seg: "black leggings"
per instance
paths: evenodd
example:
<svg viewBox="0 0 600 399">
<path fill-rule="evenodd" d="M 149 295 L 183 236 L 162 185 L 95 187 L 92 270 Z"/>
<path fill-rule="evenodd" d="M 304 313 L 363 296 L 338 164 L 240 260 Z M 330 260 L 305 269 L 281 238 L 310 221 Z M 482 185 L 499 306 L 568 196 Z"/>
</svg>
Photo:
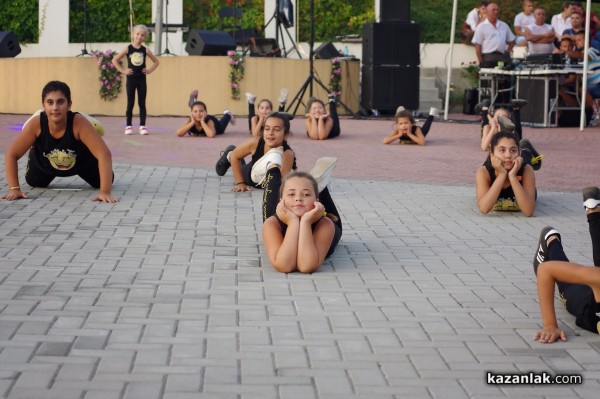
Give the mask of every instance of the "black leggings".
<svg viewBox="0 0 600 399">
<path fill-rule="evenodd" d="M 594 297 L 592 289 L 588 285 L 566 283 L 557 281 L 558 289 L 562 299 L 566 301 L 566 309 L 579 320 L 586 307 Z M 595 266 L 600 268 L 600 213 L 592 213 L 587 215 L 592 244 L 593 257 Z M 549 260 L 569 262 L 560 241 L 556 239 L 550 243 L 549 250 Z M 583 316 L 581 319 L 585 319 Z"/>
<path fill-rule="evenodd" d="M 279 194 L 282 180 L 280 168 L 271 168 L 267 172 L 263 195 L 263 205 L 262 209 L 263 215 L 263 222 L 270 217 L 276 215 L 276 209 L 280 199 L 280 195 Z M 332 254 L 340 239 L 342 234 L 342 224 L 340 215 L 330 194 L 327 187 L 319 194 L 319 200 L 323 205 L 327 214 L 334 215 L 337 220 L 334 220 L 335 231 L 333 240 L 327 255 L 327 257 Z"/>
<path fill-rule="evenodd" d="M 329 139 L 334 138 L 340 135 L 341 131 L 339 117 L 337 113 L 337 107 L 336 102 L 330 100 L 329 105 L 329 114 L 333 121 L 333 125 L 331 130 L 328 136 Z"/>
<path fill-rule="evenodd" d="M 517 136 L 520 142 L 522 138 L 522 126 L 520 110 L 519 108 L 515 108 L 517 109 L 512 109 L 510 118 L 515 126 L 514 132 Z M 488 114 L 488 110 L 481 110 L 481 131 L 483 131 L 484 126 L 489 125 Z"/>
<path fill-rule="evenodd" d="M 255 104 L 249 103 L 248 104 L 248 124 L 250 133 L 252 133 L 252 118 L 257 115 L 256 114 L 255 108 Z M 278 112 L 284 112 L 285 110 L 285 104 L 279 104 Z"/>
<path fill-rule="evenodd" d="M 430 129 L 434 119 L 434 116 L 432 115 L 428 115 L 426 120 L 421 128 L 422 134 L 423 132 L 423 136 L 426 136 L 428 133 Z"/>
<path fill-rule="evenodd" d="M 126 85 L 127 100 L 126 121 L 126 126 L 132 126 L 133 109 L 135 100 L 135 92 L 137 89 L 138 95 L 139 114 L 140 120 L 140 126 L 145 126 L 146 120 L 146 101 L 147 89 L 146 78 L 145 74 L 140 76 L 127 76 Z"/>
<path fill-rule="evenodd" d="M 215 127 L 215 129 L 216 135 L 220 135 L 224 133 L 232 117 L 228 114 L 225 114 L 219 119 L 212 115 L 207 115 L 206 119 L 211 120 L 212 120 Z"/>
</svg>

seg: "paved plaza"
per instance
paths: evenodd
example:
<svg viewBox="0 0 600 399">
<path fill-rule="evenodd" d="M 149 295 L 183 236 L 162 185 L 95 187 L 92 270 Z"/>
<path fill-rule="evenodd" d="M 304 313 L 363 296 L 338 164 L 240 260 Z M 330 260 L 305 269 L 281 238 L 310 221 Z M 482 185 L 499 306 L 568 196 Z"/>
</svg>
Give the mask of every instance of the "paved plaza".
<svg viewBox="0 0 600 399">
<path fill-rule="evenodd" d="M 304 118 L 295 118 L 290 143 L 296 152 L 300 169 L 309 169 L 320 156 L 337 156 L 338 162 L 330 188 L 343 219 L 343 236 L 335 252 L 314 275 L 280 274 L 270 267 L 261 238 L 261 190 L 234 194 L 231 171 L 219 178 L 213 168 L 221 149 L 249 138 L 244 117 L 216 139 L 175 137 L 175 130 L 183 121 L 182 117 L 149 118 L 150 136 L 123 136 L 124 118 L 98 117 L 106 126 L 106 140 L 113 154 L 116 204 L 90 202 L 94 190 L 77 177 L 56 179 L 48 189 L 30 189 L 24 182 L 25 157 L 20 162 L 20 180 L 31 198 L 12 202 L 0 201 L 0 395 L 5 398 L 108 399 L 164 399 L 459 398 L 596 398 L 600 389 L 600 336 L 581 330 L 556 298 L 558 325 L 568 333 L 568 341 L 545 346 L 531 339 L 541 323 L 532 260 L 540 229 L 549 224 L 561 230 L 566 254 L 574 261 L 592 265 L 591 245 L 580 192 L 581 187 L 599 184 L 600 129 L 525 129 L 525 134 L 544 155 L 543 168 L 537 172 L 538 200 L 534 218 L 517 213 L 480 214 L 475 203 L 474 175 L 486 155 L 479 148 L 479 127 L 474 121 L 435 122 L 425 147 L 380 144 L 392 127 L 392 120 L 342 120 L 342 137 L 322 142 L 309 141 L 303 131 Z M 540 372 L 583 375 L 582 385 L 486 385 L 487 371 L 499 373 Z M 26 115 L 0 115 L 0 161 L 19 128 Z M 7 185 L 2 172 L 0 186 L 4 195 Z"/>
</svg>

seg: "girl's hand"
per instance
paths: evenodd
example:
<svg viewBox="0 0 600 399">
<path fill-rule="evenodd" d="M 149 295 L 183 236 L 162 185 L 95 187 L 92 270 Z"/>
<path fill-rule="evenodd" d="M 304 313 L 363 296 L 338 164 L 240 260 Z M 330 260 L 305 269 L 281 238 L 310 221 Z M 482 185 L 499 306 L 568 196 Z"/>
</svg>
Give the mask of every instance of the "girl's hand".
<svg viewBox="0 0 600 399">
<path fill-rule="evenodd" d="M 230 191 L 235 192 L 241 192 L 250 191 L 253 189 L 244 183 L 239 183 L 241 184 L 236 184 L 232 190 Z"/>
<path fill-rule="evenodd" d="M 97 196 L 92 199 L 92 201 L 97 201 L 107 203 L 116 203 L 118 200 L 109 193 L 104 193 L 100 192 Z"/>
<path fill-rule="evenodd" d="M 325 121 L 329 116 L 329 114 L 327 113 L 320 115 L 319 118 L 320 119 Z"/>
<path fill-rule="evenodd" d="M 316 222 L 321 219 L 324 215 L 324 207 L 320 202 L 316 201 L 314 204 L 315 206 L 311 211 L 307 212 L 301 217 L 301 221 L 306 221 L 310 224 L 312 224 Z"/>
<path fill-rule="evenodd" d="M 518 172 L 520 169 L 523 162 L 522 156 L 521 158 L 520 156 L 515 159 L 512 169 L 509 172 L 509 177 L 516 177 Z"/>
<path fill-rule="evenodd" d="M 285 206 L 283 200 L 280 200 L 276 208 L 276 214 L 280 221 L 281 220 L 284 224 L 288 225 L 294 218 L 298 219 L 298 218 L 291 210 L 286 207 Z"/>
<path fill-rule="evenodd" d="M 501 159 L 492 154 L 490 156 L 491 160 L 491 164 L 496 173 L 496 176 L 505 175 L 507 172 L 505 168 L 503 167 L 503 163 Z"/>
<path fill-rule="evenodd" d="M 127 68 L 126 71 L 126 75 L 132 75 L 133 73 L 133 69 L 129 68 Z"/>
<path fill-rule="evenodd" d="M 15 200 L 22 198 L 28 198 L 27 194 L 23 192 L 19 189 L 12 189 L 14 190 L 9 190 L 9 192 L 5 195 L 0 198 L 10 201 Z"/>
<path fill-rule="evenodd" d="M 565 332 L 561 330 L 556 326 L 550 327 L 545 327 L 541 330 L 535 333 L 534 340 L 538 341 L 541 343 L 552 343 L 560 339 L 562 342 L 567 341 L 566 334 Z"/>
</svg>

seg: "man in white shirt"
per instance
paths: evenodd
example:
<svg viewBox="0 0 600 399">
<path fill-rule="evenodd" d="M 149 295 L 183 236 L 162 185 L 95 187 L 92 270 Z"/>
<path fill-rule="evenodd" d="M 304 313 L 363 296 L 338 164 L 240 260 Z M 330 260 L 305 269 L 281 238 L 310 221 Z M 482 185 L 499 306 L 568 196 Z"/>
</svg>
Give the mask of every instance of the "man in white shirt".
<svg viewBox="0 0 600 399">
<path fill-rule="evenodd" d="M 570 17 L 573 11 L 573 7 L 570 1 L 564 1 L 562 7 L 562 12 L 553 16 L 551 21 L 551 25 L 554 31 L 556 39 L 560 41 L 563 31 L 571 28 L 571 19 Z"/>
<path fill-rule="evenodd" d="M 551 54 L 555 48 L 554 43 L 555 35 L 551 25 L 545 23 L 546 13 L 542 7 L 537 7 L 534 12 L 535 23 L 530 25 L 525 28 L 525 36 L 528 42 L 528 52 L 530 55 L 539 54 Z"/>
<path fill-rule="evenodd" d="M 490 3 L 487 8 L 487 19 L 477 27 L 472 41 L 476 48 L 476 52 L 479 63 L 481 67 L 487 68 L 497 66 L 498 62 L 502 62 L 506 65 L 511 65 L 511 60 L 510 53 L 515 43 L 515 36 L 508 25 L 498 19 L 499 8 L 496 3 Z"/>
<path fill-rule="evenodd" d="M 523 0 L 522 3 L 523 11 L 515 16 L 514 23 L 514 28 L 516 37 L 516 46 L 526 46 L 527 42 L 524 31 L 525 27 L 526 27 L 535 23 L 535 19 L 533 14 L 534 10 L 534 5 L 532 0 Z"/>
<path fill-rule="evenodd" d="M 467 16 L 466 20 L 460 33 L 463 44 L 472 44 L 471 42 L 475 30 L 478 25 L 485 20 L 486 16 L 486 10 L 489 3 L 488 1 L 481 1 L 478 7 L 476 7 L 469 12 Z"/>
</svg>

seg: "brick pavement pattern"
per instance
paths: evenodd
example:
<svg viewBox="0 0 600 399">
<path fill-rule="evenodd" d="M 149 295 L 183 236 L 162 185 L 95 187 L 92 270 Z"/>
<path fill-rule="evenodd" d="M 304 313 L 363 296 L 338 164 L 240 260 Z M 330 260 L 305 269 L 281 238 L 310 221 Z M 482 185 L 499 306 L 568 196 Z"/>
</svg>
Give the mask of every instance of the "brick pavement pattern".
<svg viewBox="0 0 600 399">
<path fill-rule="evenodd" d="M 334 155 L 341 158 L 330 189 L 345 222 L 341 244 L 316 274 L 279 274 L 270 267 L 261 240 L 260 192 L 231 194 L 231 172 L 221 178 L 213 170 L 219 149 L 247 138 L 244 119 L 218 139 L 175 139 L 174 130 L 182 118 L 151 118 L 151 136 L 122 136 L 121 119 L 103 118 L 115 162 L 114 194 L 121 200 L 113 205 L 90 202 L 94 190 L 77 178 L 58 179 L 47 189 L 29 189 L 30 199 L 0 203 L 0 393 L 4 398 L 164 399 L 210 398 L 451 398 L 596 397 L 600 386 L 600 338 L 575 326 L 573 317 L 555 300 L 560 327 L 567 330 L 569 341 L 546 346 L 531 340 L 541 322 L 531 261 L 540 228 L 550 224 L 560 229 L 566 253 L 574 261 L 592 265 L 590 240 L 578 188 L 597 184 L 598 141 L 595 130 L 527 129 L 526 134 L 546 156 L 539 178 L 538 208 L 533 219 L 514 213 L 482 215 L 476 209 L 472 180 L 484 154 L 478 151 L 478 126 L 471 124 L 434 123 L 428 147 L 380 145 L 391 121 L 342 121 L 342 138 L 324 142 L 311 142 L 302 136 L 301 119 L 294 120 L 295 135 L 289 140 L 305 170 L 321 155 Z M 497 386 L 485 384 L 485 371 L 577 373 L 585 377 L 582 385 Z M 5 151 L 24 116 L 0 115 L 0 150 Z M 0 184 L 4 194 L 7 182 L 2 174 Z M 22 185 L 25 161 L 20 160 Z"/>
</svg>

